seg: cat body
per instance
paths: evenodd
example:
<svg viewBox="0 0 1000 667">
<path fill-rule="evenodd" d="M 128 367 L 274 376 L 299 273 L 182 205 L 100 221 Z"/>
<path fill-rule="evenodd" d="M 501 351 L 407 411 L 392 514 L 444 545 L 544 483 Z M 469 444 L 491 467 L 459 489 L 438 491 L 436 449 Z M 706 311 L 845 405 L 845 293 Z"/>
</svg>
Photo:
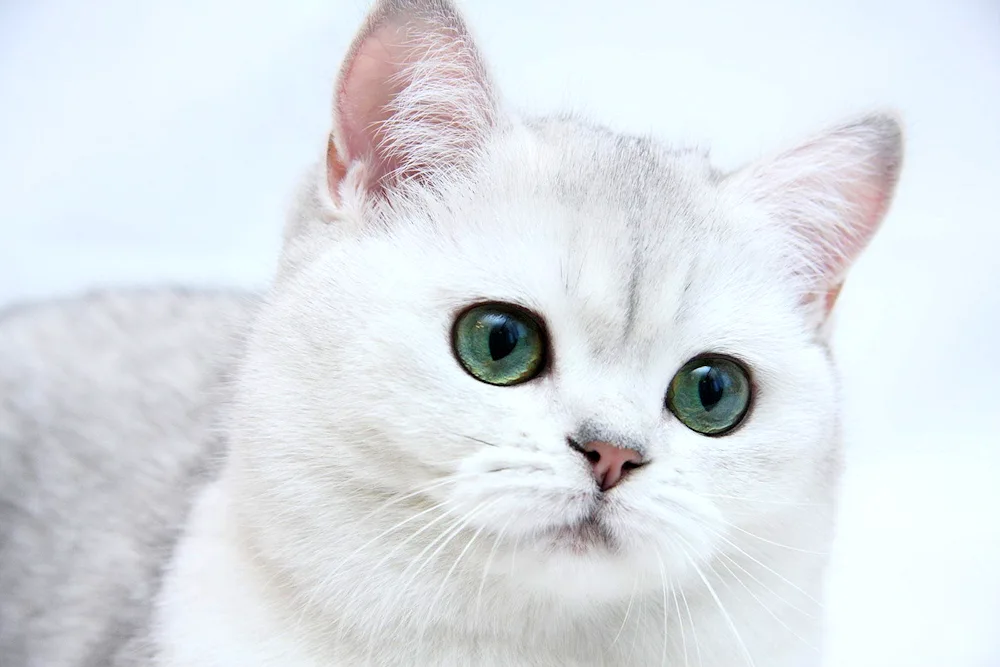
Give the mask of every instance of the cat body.
<svg viewBox="0 0 1000 667">
<path fill-rule="evenodd" d="M 162 575 L 196 494 L 216 474 L 224 447 L 217 429 L 218 401 L 254 301 L 245 295 L 158 290 L 100 294 L 89 297 L 10 309 L 0 313 L 0 605 L 0 663 L 4 666 L 110 665 L 127 667 L 151 664 L 148 630 Z"/>
<path fill-rule="evenodd" d="M 187 295 L 149 320 L 149 304 L 172 304 L 168 294 L 113 296 L 8 316 L 0 326 L 0 376 L 7 399 L 0 408 L 2 529 L 0 536 L 0 652 L 14 667 L 104 664 L 169 667 L 343 665 L 820 665 L 822 581 L 833 532 L 842 455 L 838 388 L 828 344 L 829 313 L 846 272 L 885 214 L 898 173 L 902 140 L 895 120 L 878 115 L 861 118 L 733 174 L 721 174 L 698 152 L 672 150 L 651 139 L 619 135 L 575 118 L 521 119 L 501 105 L 462 19 L 446 1 L 393 1 L 378 3 L 344 60 L 326 159 L 311 172 L 290 218 L 279 274 L 259 306 L 237 297 Z M 38 601 L 80 586 L 72 604 L 39 608 Z M 112 459 L 91 469 L 49 462 Z M 78 410 L 60 411 L 75 391 L 84 398 Z"/>
</svg>

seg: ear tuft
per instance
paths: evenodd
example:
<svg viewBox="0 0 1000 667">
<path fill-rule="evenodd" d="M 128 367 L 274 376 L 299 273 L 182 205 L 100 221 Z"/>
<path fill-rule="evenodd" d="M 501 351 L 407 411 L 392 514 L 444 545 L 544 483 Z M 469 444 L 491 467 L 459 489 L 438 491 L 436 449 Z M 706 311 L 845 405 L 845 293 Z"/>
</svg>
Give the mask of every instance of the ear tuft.
<svg viewBox="0 0 1000 667">
<path fill-rule="evenodd" d="M 804 278 L 807 301 L 824 300 L 824 316 L 832 306 L 850 267 L 867 245 L 879 227 L 891 203 L 902 165 L 903 135 L 900 123 L 893 114 L 879 113 L 862 117 L 834 128 L 776 157 L 756 163 L 729 177 L 729 186 L 763 209 L 771 222 L 787 228 L 791 242 L 789 258 L 798 274 Z"/>
<path fill-rule="evenodd" d="M 427 181 L 440 173 L 459 168 L 497 123 L 497 105 L 485 66 L 460 15 L 450 3 L 443 0 L 383 0 L 375 6 L 355 39 L 344 61 L 336 91 L 333 128 L 327 162 L 328 180 L 334 198 L 350 173 L 356 174 L 361 188 L 377 194 L 404 180 Z"/>
</svg>

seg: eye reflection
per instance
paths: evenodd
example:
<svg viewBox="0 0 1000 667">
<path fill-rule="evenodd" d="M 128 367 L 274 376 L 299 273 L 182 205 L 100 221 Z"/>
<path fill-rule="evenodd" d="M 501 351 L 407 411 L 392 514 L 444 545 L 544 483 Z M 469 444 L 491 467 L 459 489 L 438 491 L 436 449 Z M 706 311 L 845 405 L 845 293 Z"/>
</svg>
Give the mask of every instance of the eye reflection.
<svg viewBox="0 0 1000 667">
<path fill-rule="evenodd" d="M 534 316 L 512 304 L 493 303 L 474 307 L 464 312 L 458 319 L 453 330 L 453 346 L 456 357 L 462 366 L 470 375 L 483 382 L 499 386 L 508 386 L 525 382 L 538 375 L 543 368 L 546 344 L 543 329 Z"/>
<path fill-rule="evenodd" d="M 701 434 L 715 436 L 726 434 L 740 424 L 746 415 L 751 400 L 751 388 L 748 374 L 740 364 L 730 358 L 721 356 L 701 355 L 689 361 L 677 372 L 669 386 L 666 402 L 667 408 L 687 427 Z"/>
</svg>

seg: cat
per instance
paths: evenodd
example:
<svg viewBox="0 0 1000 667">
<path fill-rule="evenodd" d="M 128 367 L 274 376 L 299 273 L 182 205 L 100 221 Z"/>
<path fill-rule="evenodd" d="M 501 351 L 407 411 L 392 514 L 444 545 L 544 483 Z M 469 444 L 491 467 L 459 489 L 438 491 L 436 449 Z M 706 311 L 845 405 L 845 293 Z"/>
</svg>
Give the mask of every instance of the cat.
<svg viewBox="0 0 1000 667">
<path fill-rule="evenodd" d="M 330 142 L 302 188 L 286 228 L 280 267 L 267 295 L 126 290 L 8 310 L 0 321 L 0 658 L 4 667 L 181 667 L 665 665 L 807 667 L 822 661 L 823 576 L 833 535 L 842 462 L 839 388 L 828 342 L 834 304 L 848 270 L 877 230 L 888 209 L 901 167 L 902 133 L 894 115 L 873 112 L 729 174 L 715 169 L 703 152 L 672 150 L 654 139 L 617 134 L 576 117 L 522 118 L 503 106 L 464 19 L 447 0 L 379 0 L 346 55 L 336 87 Z"/>
</svg>

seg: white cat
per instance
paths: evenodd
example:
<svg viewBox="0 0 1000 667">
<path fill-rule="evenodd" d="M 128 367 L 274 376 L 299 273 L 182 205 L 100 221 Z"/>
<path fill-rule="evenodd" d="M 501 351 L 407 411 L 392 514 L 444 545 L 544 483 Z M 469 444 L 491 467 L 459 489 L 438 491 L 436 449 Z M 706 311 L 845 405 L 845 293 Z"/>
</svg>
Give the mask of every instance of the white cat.
<svg viewBox="0 0 1000 667">
<path fill-rule="evenodd" d="M 732 174 L 719 173 L 701 153 L 673 151 L 651 139 L 618 135 L 575 118 L 522 119 L 502 107 L 464 22 L 446 0 L 387 0 L 376 5 L 347 55 L 336 89 L 333 130 L 326 157 L 303 190 L 288 227 L 280 271 L 240 347 L 224 342 L 252 307 L 224 296 L 141 294 L 17 312 L 0 323 L 0 388 L 23 397 L 1 406 L 0 511 L 11 517 L 0 541 L 0 652 L 13 667 L 97 664 L 216 667 L 403 665 L 664 665 L 805 667 L 821 664 L 822 581 L 832 536 L 841 459 L 838 386 L 827 342 L 830 311 L 848 268 L 876 230 L 889 204 L 901 164 L 901 129 L 890 116 L 869 115 Z M 122 458 L 94 464 L 110 484 L 87 483 L 88 466 L 52 472 L 41 459 L 63 451 Z M 210 391 L 218 365 L 237 348 L 240 356 L 223 400 Z M 71 542 L 83 555 L 65 558 L 63 579 L 42 561 Z M 68 601 L 32 616 L 29 603 L 57 591 Z M 185 473 L 218 450 L 226 453 L 218 472 Z M 133 611 L 125 631 L 120 608 L 102 602 L 123 589 Z M 221 407 L 220 448 L 211 447 L 211 418 Z M 51 353 L 72 337 L 67 359 Z"/>
</svg>

